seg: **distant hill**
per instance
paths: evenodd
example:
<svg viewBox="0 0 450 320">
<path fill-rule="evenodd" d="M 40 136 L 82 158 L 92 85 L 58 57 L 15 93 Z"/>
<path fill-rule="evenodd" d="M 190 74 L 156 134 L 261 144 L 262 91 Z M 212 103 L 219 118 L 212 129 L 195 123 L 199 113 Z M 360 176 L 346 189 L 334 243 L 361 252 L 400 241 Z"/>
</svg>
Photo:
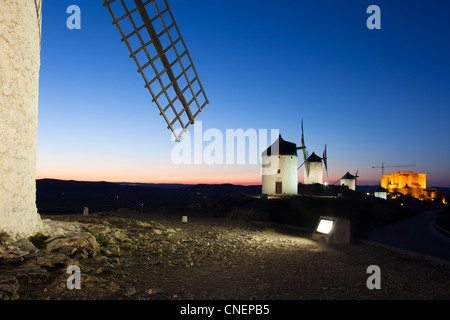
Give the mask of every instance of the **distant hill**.
<svg viewBox="0 0 450 320">
<path fill-rule="evenodd" d="M 115 183 L 120 185 L 127 186 L 134 186 L 160 188 L 184 188 L 192 186 L 195 186 L 192 184 L 177 184 L 159 183 L 161 184 L 155 183 L 138 183 L 120 182 Z"/>
<path fill-rule="evenodd" d="M 205 185 L 206 184 L 193 185 L 171 184 L 147 184 L 123 183 L 71 181 L 48 179 L 36 180 L 37 198 L 36 203 L 40 214 L 74 214 L 83 212 L 83 207 L 89 207 L 90 212 L 96 212 L 114 210 L 121 208 L 142 208 L 146 207 L 151 209 L 165 207 L 181 206 L 193 203 L 205 204 L 210 197 L 225 195 L 238 195 L 243 193 L 252 194 L 259 194 L 262 186 L 246 186 L 227 184 Z"/>
<path fill-rule="evenodd" d="M 450 188 L 442 187 L 436 187 L 437 191 L 442 192 L 446 195 L 447 203 L 449 199 L 450 201 Z"/>
<path fill-rule="evenodd" d="M 111 212 L 122 208 L 124 212 L 153 212 L 177 213 L 181 211 L 211 216 L 258 217 L 263 219 L 292 224 L 313 229 L 320 215 L 340 216 L 351 219 L 354 234 L 362 235 L 371 228 L 390 223 L 433 208 L 432 204 L 406 196 L 393 200 L 382 200 L 365 194 L 374 192 L 378 186 L 358 186 L 356 192 L 342 186 L 306 185 L 299 184 L 299 195 L 277 199 L 261 199 L 261 186 L 247 186 L 228 184 L 200 184 L 194 185 L 172 184 L 146 184 L 71 181 L 45 179 L 37 181 L 37 205 L 39 214 L 48 215 L 81 214 L 84 207 L 88 207 L 90 213 Z M 257 195 L 249 198 L 245 195 Z"/>
<path fill-rule="evenodd" d="M 373 194 L 379 187 L 379 185 L 357 185 L 355 190 L 363 193 L 369 193 Z"/>
</svg>

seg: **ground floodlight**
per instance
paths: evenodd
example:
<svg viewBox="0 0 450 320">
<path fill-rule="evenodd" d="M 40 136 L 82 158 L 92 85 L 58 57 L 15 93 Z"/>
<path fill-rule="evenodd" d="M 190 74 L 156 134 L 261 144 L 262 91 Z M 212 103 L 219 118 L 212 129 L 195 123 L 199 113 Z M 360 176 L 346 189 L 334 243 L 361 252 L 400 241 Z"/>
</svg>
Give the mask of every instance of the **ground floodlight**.
<svg viewBox="0 0 450 320">
<path fill-rule="evenodd" d="M 328 243 L 341 244 L 348 244 L 350 241 L 350 220 L 342 218 L 330 217 L 321 216 L 312 237 L 314 241 L 318 241 L 321 239 L 325 239 Z"/>
<path fill-rule="evenodd" d="M 319 233 L 328 235 L 331 232 L 334 222 L 333 220 L 324 219 L 320 219 L 319 223 L 316 230 Z"/>
</svg>

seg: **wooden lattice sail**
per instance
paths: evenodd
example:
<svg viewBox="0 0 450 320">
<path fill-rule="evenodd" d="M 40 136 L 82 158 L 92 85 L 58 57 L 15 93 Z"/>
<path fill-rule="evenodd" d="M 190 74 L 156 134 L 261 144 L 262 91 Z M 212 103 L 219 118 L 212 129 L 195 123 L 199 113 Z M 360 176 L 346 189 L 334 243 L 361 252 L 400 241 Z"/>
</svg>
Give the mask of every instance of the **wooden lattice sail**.
<svg viewBox="0 0 450 320">
<path fill-rule="evenodd" d="M 168 129 L 172 130 L 176 140 L 180 142 L 180 137 L 195 120 L 197 116 L 209 102 L 207 98 L 187 48 L 174 19 L 167 0 L 104 0 L 104 6 L 108 8 L 113 20 L 130 52 L 130 57 L 133 58 L 145 82 L 145 86 L 150 92 L 154 101 L 168 125 Z M 176 130 L 177 125 L 181 127 L 182 131 Z"/>
</svg>

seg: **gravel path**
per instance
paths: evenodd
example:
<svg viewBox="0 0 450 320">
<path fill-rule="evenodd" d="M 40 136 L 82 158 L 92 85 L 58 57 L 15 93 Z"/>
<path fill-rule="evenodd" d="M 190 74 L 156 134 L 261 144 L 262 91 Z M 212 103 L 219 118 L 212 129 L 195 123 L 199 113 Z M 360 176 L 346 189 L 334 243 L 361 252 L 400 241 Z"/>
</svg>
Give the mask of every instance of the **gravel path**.
<svg viewBox="0 0 450 320">
<path fill-rule="evenodd" d="M 401 253 L 382 247 L 358 243 L 342 246 L 335 246 L 324 252 L 318 252 L 316 243 L 310 240 L 309 235 L 281 227 L 235 221 L 219 218 L 190 217 L 189 223 L 183 224 L 180 216 L 143 215 L 136 216 L 82 217 L 78 216 L 62 217 L 50 217 L 54 219 L 104 224 L 122 231 L 129 239 L 127 245 L 115 250 L 103 244 L 103 255 L 80 260 L 83 287 L 79 290 L 70 290 L 65 286 L 68 275 L 65 268 L 52 269 L 48 280 L 28 287 L 21 297 L 28 299 L 92 299 L 175 300 L 285 300 L 314 299 L 450 299 L 450 267 L 426 259 Z M 370 265 L 378 265 L 381 271 L 381 289 L 368 290 L 366 283 L 368 278 L 367 269 Z"/>
</svg>

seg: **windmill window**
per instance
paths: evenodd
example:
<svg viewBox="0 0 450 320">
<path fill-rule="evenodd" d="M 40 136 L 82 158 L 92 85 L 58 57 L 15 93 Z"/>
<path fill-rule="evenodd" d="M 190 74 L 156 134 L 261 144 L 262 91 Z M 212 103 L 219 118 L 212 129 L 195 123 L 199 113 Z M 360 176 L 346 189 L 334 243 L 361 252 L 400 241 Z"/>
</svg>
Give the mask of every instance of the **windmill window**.
<svg viewBox="0 0 450 320">
<path fill-rule="evenodd" d="M 281 173 L 281 169 L 278 169 L 277 173 L 280 174 Z"/>
</svg>

